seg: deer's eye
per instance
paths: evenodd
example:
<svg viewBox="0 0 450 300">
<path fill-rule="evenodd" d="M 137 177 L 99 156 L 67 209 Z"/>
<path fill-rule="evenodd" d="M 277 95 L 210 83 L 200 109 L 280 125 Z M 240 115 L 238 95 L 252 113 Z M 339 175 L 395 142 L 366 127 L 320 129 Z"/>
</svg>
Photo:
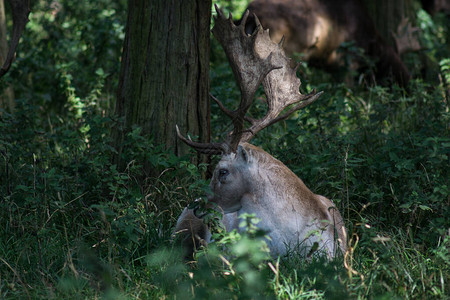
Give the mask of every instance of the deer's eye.
<svg viewBox="0 0 450 300">
<path fill-rule="evenodd" d="M 226 179 L 226 178 L 229 174 L 230 173 L 229 170 L 225 169 L 220 169 L 218 172 L 219 176 L 218 177 L 219 181 L 223 183 Z"/>
<path fill-rule="evenodd" d="M 229 171 L 226 169 L 220 169 L 219 172 L 219 176 L 225 176 L 229 174 Z"/>
</svg>

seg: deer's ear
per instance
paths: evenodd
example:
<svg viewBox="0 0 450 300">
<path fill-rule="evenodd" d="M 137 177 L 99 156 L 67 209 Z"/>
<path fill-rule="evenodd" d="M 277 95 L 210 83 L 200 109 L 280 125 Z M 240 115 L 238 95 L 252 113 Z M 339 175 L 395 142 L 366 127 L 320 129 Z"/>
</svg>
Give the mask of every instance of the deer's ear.
<svg viewBox="0 0 450 300">
<path fill-rule="evenodd" d="M 249 162 L 249 155 L 247 151 L 240 145 L 239 145 L 237 150 L 236 157 L 241 160 L 242 160 L 247 163 Z"/>
</svg>

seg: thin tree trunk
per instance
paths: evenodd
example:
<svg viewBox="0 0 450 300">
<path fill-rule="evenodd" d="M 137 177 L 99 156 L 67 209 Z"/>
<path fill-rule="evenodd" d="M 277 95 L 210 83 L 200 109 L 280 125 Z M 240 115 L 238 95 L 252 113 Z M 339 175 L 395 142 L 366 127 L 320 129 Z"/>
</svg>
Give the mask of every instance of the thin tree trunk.
<svg viewBox="0 0 450 300">
<path fill-rule="evenodd" d="M 0 0 L 0 66 L 5 62 L 8 50 L 7 36 L 7 32 L 5 12 L 4 0 Z M 14 97 L 14 92 L 13 88 L 8 84 L 4 89 L 4 90 L 0 92 L 0 108 L 12 112 L 15 106 Z"/>
<path fill-rule="evenodd" d="M 128 16 L 115 113 L 120 117 L 124 117 L 126 129 L 136 125 L 142 127 L 144 134 L 152 134 L 156 144 L 163 144 L 179 155 L 187 153 L 189 149 L 176 137 L 175 124 L 183 131 L 199 137 L 201 141 L 208 141 L 210 136 L 209 127 L 209 31 L 211 12 L 211 1 L 199 0 L 152 0 L 129 0 Z M 116 145 L 119 150 L 123 137 L 115 132 Z"/>
</svg>

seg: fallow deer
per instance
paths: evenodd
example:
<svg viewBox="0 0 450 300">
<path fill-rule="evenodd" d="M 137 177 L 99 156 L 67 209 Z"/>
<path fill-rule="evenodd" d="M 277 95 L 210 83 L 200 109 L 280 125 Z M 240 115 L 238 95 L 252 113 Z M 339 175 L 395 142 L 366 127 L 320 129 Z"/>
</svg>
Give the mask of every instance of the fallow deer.
<svg viewBox="0 0 450 300">
<path fill-rule="evenodd" d="M 344 60 L 338 50 L 339 46 L 344 42 L 354 41 L 356 46 L 363 49 L 367 55 L 375 61 L 375 73 L 377 80 L 391 75 L 397 83 L 404 86 L 408 84 L 410 77 L 409 72 L 396 51 L 382 38 L 361 0 L 255 0 L 249 3 L 248 9 L 257 15 L 262 25 L 266 28 L 270 29 L 272 38 L 276 40 L 283 36 L 287 39 L 285 45 L 287 53 L 303 53 L 302 59 L 314 65 L 332 70 L 343 64 Z M 247 30 L 252 31 L 254 26 L 251 18 L 247 23 Z M 361 65 L 361 62 L 353 63 L 351 65 Z"/>
<path fill-rule="evenodd" d="M 255 15 L 257 26 L 252 34 L 245 33 L 245 25 L 250 11 L 245 12 L 242 23 L 238 26 L 234 24 L 230 15 L 228 20 L 216 6 L 217 14 L 212 32 L 222 46 L 227 56 L 241 92 L 241 101 L 238 108 L 233 111 L 227 109 L 219 100 L 215 99 L 222 111 L 231 118 L 234 127 L 224 143 L 202 143 L 194 142 L 183 137 L 177 126 L 177 134 L 185 143 L 202 153 L 223 155 L 215 169 L 210 184 L 212 193 L 207 199 L 216 204 L 223 212 L 223 222 L 227 230 L 239 229 L 238 216 L 244 213 L 254 213 L 261 221 L 258 226 L 269 233 L 268 245 L 273 256 L 286 254 L 287 250 L 297 247 L 306 253 L 318 248 L 332 258 L 338 253 L 346 250 L 346 230 L 341 215 L 331 200 L 315 194 L 285 165 L 260 148 L 248 143 L 256 133 L 270 125 L 287 118 L 294 112 L 313 102 L 320 96 L 321 92 L 314 92 L 303 96 L 299 91 L 301 81 L 296 75 L 296 69 L 290 68 L 290 62 L 282 48 L 282 41 L 278 45 L 270 39 L 268 30 L 264 30 Z M 175 231 L 182 235 L 182 239 L 189 256 L 200 241 L 209 242 L 211 235 L 207 227 L 192 209 L 186 208 L 179 217 Z M 266 95 L 268 107 L 267 115 L 258 120 L 248 117 L 246 114 L 251 105 L 257 88 L 262 84 Z M 245 122 L 251 125 L 244 129 Z"/>
</svg>

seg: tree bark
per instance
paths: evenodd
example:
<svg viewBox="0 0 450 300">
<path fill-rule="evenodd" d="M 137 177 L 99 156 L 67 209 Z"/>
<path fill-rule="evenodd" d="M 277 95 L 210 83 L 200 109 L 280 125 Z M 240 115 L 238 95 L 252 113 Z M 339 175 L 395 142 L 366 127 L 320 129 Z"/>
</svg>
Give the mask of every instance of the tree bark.
<svg viewBox="0 0 450 300">
<path fill-rule="evenodd" d="M 188 132 L 205 142 L 209 141 L 209 119 L 210 115 L 209 100 L 209 52 L 211 0 L 129 0 L 128 15 L 115 113 L 124 119 L 126 130 L 135 125 L 141 126 L 143 134 L 153 134 L 155 143 L 163 144 L 179 155 L 187 153 L 189 148 L 176 137 L 175 125 L 178 125 L 182 132 Z M 118 130 L 115 135 L 116 145 L 120 152 L 123 135 Z"/>
<path fill-rule="evenodd" d="M 388 0 L 363 0 L 364 4 L 373 20 L 376 27 L 380 34 L 391 46 L 395 47 L 395 43 L 393 33 L 397 31 L 397 27 L 403 18 L 408 18 L 414 25 L 415 17 L 412 0 L 394 0 L 396 1 Z"/>
<path fill-rule="evenodd" d="M 5 62 L 8 51 L 7 34 L 7 30 L 6 21 L 4 0 L 0 0 L 0 67 Z M 0 108 L 12 112 L 15 106 L 14 97 L 14 90 L 8 83 L 2 92 L 0 92 Z"/>
</svg>

